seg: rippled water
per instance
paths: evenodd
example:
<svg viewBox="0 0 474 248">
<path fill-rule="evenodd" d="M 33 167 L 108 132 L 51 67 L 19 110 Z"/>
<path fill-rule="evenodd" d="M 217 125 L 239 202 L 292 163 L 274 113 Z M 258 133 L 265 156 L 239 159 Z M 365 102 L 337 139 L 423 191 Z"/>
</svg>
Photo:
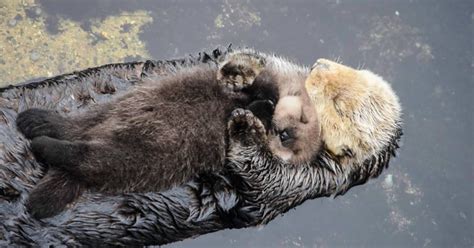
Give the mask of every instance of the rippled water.
<svg viewBox="0 0 474 248">
<path fill-rule="evenodd" d="M 349 191 L 346 195 L 334 199 L 328 198 L 312 200 L 261 228 L 222 231 L 169 245 L 173 247 L 330 247 L 338 246 L 469 247 L 474 246 L 473 207 L 474 198 L 473 143 L 473 90 L 473 56 L 474 4 L 470 1 L 310 1 L 212 1 L 92 0 L 80 1 L 48 0 L 0 0 L 0 85 L 12 84 L 55 75 L 107 63 L 153 58 L 158 59 L 177 57 L 231 43 L 235 46 L 247 46 L 283 55 L 310 66 L 319 57 L 334 59 L 339 58 L 346 64 L 356 67 L 368 68 L 388 79 L 400 97 L 404 110 L 404 137 L 400 155 L 379 178 Z"/>
</svg>

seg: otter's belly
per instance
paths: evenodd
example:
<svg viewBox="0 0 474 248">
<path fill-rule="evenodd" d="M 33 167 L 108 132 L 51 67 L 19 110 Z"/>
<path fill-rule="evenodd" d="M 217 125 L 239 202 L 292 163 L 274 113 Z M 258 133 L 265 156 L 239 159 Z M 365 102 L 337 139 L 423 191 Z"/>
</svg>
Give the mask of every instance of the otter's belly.
<svg viewBox="0 0 474 248">
<path fill-rule="evenodd" d="M 179 103 L 166 103 L 158 104 L 155 112 L 141 119 L 124 119 L 114 126 L 127 127 L 114 131 L 115 135 L 110 145 L 115 147 L 122 153 L 126 155 L 122 161 L 118 161 L 113 171 L 109 171 L 107 177 L 97 189 L 104 192 L 139 192 L 162 191 L 183 183 L 202 173 L 221 170 L 224 166 L 226 147 L 226 129 L 229 112 L 235 107 L 231 102 L 216 99 L 212 101 L 204 101 L 191 104 Z"/>
</svg>

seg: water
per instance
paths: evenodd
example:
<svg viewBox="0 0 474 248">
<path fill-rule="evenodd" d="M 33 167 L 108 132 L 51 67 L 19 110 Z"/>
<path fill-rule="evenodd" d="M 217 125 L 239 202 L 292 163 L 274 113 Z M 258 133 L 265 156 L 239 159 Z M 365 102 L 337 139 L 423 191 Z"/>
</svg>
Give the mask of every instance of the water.
<svg viewBox="0 0 474 248">
<path fill-rule="evenodd" d="M 470 247 L 474 245 L 473 203 L 474 199 L 473 142 L 473 56 L 474 4 L 469 1 L 304 1 L 213 1 L 89 0 L 85 1 L 31 0 L 18 1 L 0 0 L 0 85 L 11 84 L 107 63 L 150 58 L 157 59 L 180 57 L 186 54 L 211 49 L 218 45 L 250 46 L 260 50 L 277 53 L 309 66 L 318 58 L 340 59 L 347 65 L 371 69 L 391 82 L 401 101 L 404 111 L 404 137 L 400 155 L 378 179 L 352 189 L 345 195 L 335 199 L 325 198 L 308 201 L 264 227 L 222 231 L 169 245 L 169 247 L 360 247 L 400 246 L 405 247 Z"/>
</svg>

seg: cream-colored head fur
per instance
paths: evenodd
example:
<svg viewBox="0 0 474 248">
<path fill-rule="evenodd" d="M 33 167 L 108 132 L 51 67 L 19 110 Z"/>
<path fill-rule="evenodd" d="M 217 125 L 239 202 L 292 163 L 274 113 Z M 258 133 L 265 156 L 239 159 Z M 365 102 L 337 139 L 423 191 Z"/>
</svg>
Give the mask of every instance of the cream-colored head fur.
<svg viewBox="0 0 474 248">
<path fill-rule="evenodd" d="M 319 59 L 314 65 L 310 74 L 305 83 L 308 93 L 315 105 L 321 125 L 323 141 L 327 150 L 344 164 L 349 161 L 362 163 L 371 156 L 380 152 L 389 143 L 401 123 L 401 107 L 398 99 L 389 84 L 379 76 L 367 70 L 357 70 L 326 59 Z"/>
</svg>

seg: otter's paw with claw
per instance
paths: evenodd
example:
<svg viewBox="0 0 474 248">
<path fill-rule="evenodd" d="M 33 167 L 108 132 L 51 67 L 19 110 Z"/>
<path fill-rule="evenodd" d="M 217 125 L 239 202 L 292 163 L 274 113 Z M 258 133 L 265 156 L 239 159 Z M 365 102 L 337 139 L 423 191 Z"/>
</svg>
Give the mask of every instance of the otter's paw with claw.
<svg viewBox="0 0 474 248">
<path fill-rule="evenodd" d="M 217 77 L 218 81 L 222 83 L 226 87 L 227 91 L 232 92 L 237 92 L 243 89 L 252 85 L 255 79 L 261 72 L 265 68 L 266 64 L 265 59 L 261 56 L 257 54 L 241 52 L 233 54 L 227 56 L 225 60 L 219 63 L 219 69 L 217 73 Z"/>
<path fill-rule="evenodd" d="M 256 117 L 255 117 L 251 111 L 239 108 L 233 111 L 230 119 L 228 123 L 228 127 L 229 135 L 231 141 L 240 143 L 247 146 L 261 144 L 266 141 L 266 133 L 265 128 L 262 122 Z"/>
</svg>

